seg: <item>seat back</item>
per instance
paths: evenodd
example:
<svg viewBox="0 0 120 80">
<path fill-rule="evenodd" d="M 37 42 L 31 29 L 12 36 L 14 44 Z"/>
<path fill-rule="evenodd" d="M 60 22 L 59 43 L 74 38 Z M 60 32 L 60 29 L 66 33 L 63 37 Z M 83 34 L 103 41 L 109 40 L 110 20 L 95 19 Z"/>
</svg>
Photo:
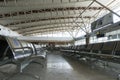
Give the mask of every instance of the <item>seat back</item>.
<svg viewBox="0 0 120 80">
<path fill-rule="evenodd" d="M 78 45 L 77 50 L 79 50 L 81 46 L 82 45 Z"/>
<path fill-rule="evenodd" d="M 73 45 L 71 50 L 74 50 L 75 49 L 75 45 L 74 47 Z"/>
<path fill-rule="evenodd" d="M 85 50 L 87 46 L 85 45 L 80 45 L 79 50 L 80 51 L 85 51 Z"/>
<path fill-rule="evenodd" d="M 0 40 L 0 61 L 4 60 L 6 57 L 8 59 L 13 58 L 13 54 L 6 40 L 4 39 L 5 40 Z"/>
<path fill-rule="evenodd" d="M 94 45 L 93 43 L 92 52 L 97 53 L 100 51 L 103 45 L 103 43 L 95 43 Z"/>
<path fill-rule="evenodd" d="M 88 44 L 86 50 L 84 51 L 90 52 L 94 44 Z"/>
<path fill-rule="evenodd" d="M 118 56 L 120 56 L 120 41 L 117 41 L 116 44 L 116 46 L 114 50 L 114 54 Z"/>
<path fill-rule="evenodd" d="M 78 49 L 78 45 L 76 45 L 75 48 L 76 52 Z"/>
<path fill-rule="evenodd" d="M 108 42 L 104 43 L 103 48 L 102 46 L 101 53 L 104 54 L 112 54 L 114 49 L 116 45 L 116 42 L 114 41 L 112 42 Z"/>
<path fill-rule="evenodd" d="M 33 50 L 29 47 L 24 47 L 22 43 L 23 42 L 21 42 L 18 40 L 14 38 L 6 37 L 7 40 L 12 51 L 14 58 L 15 59 L 21 59 L 27 57 L 28 57 L 33 53 L 31 51 Z M 24 43 L 24 45 L 25 45 L 25 44 Z"/>
</svg>

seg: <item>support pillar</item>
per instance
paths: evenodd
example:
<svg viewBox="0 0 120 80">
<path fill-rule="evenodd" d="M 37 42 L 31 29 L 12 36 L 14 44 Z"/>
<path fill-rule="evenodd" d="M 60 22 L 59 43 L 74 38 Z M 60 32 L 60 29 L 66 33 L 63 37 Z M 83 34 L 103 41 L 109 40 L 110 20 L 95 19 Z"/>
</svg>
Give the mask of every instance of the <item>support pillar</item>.
<svg viewBox="0 0 120 80">
<path fill-rule="evenodd" d="M 90 41 L 90 36 L 87 32 L 86 37 L 86 45 L 88 45 Z"/>
</svg>

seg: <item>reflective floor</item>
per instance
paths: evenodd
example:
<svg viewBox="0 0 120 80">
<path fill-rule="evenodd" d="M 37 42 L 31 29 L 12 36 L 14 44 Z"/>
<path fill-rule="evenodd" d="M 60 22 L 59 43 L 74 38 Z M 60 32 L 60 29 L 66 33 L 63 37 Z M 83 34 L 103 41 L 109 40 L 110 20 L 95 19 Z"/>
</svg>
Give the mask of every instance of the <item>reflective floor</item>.
<svg viewBox="0 0 120 80">
<path fill-rule="evenodd" d="M 56 53 L 53 53 L 48 55 L 47 68 L 46 76 L 45 80 L 116 80 L 114 79 L 110 76 L 106 74 L 103 72 L 98 71 L 94 69 L 90 69 L 92 68 L 85 65 L 86 64 L 81 64 L 81 63 L 77 61 L 73 61 L 72 59 L 66 58 Z"/>
<path fill-rule="evenodd" d="M 31 76 L 29 76 L 18 74 L 15 76 L 13 76 L 7 80 L 117 80 L 115 79 L 111 76 L 104 73 L 105 72 L 98 71 L 94 69 L 92 69 L 88 66 L 86 66 L 86 65 L 74 60 L 64 57 L 61 55 L 60 54 L 62 53 L 56 52 L 52 52 L 50 53 L 49 53 L 47 57 L 46 66 L 44 64 L 44 69 L 41 65 L 33 63 L 31 64 L 26 68 L 25 67 L 24 73 L 27 73 L 25 72 L 32 74 L 34 74 L 40 77 L 40 79 L 35 78 Z M 4 75 L 0 74 L 0 80 L 2 80 L 2 77 L 6 77 L 6 75 Z"/>
</svg>

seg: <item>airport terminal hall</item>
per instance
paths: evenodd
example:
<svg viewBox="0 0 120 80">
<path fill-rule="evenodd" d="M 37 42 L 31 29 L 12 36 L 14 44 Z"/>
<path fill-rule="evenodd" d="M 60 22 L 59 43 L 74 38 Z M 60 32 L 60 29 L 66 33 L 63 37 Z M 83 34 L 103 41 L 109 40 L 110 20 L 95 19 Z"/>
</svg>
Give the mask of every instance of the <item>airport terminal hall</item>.
<svg viewBox="0 0 120 80">
<path fill-rule="evenodd" d="M 120 0 L 0 0 L 0 80 L 120 80 Z"/>
</svg>

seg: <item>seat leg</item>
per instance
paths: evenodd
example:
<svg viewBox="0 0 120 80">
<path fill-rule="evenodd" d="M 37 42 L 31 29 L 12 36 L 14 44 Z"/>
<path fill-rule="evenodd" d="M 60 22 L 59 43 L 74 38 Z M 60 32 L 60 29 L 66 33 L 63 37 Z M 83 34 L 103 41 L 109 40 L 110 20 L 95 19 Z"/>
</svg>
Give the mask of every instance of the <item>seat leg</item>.
<svg viewBox="0 0 120 80">
<path fill-rule="evenodd" d="M 25 73 L 21 72 L 23 73 L 20 72 L 16 73 L 15 73 L 8 77 L 8 78 L 2 80 L 9 80 L 16 76 L 20 74 L 21 75 L 30 77 L 35 79 L 36 80 L 40 80 L 40 77 L 37 75 L 32 74 L 28 73 Z"/>
<path fill-rule="evenodd" d="M 44 64 L 40 63 L 42 62 L 33 61 L 30 63 L 35 63 L 41 65 L 44 69 Z"/>
</svg>

